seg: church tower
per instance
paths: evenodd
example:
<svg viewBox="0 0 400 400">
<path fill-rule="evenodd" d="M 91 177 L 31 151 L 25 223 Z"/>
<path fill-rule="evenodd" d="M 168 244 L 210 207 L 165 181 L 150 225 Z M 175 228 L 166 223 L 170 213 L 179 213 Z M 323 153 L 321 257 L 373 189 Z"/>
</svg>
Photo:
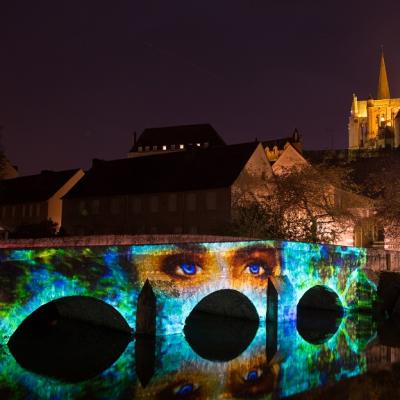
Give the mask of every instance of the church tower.
<svg viewBox="0 0 400 400">
<path fill-rule="evenodd" d="M 370 98 L 367 100 L 359 100 L 354 93 L 348 127 L 349 135 L 349 149 L 368 149 L 391 148 L 399 147 L 400 143 L 400 98 L 391 98 L 388 78 L 383 49 L 381 52 L 378 83 L 376 99 Z"/>
</svg>

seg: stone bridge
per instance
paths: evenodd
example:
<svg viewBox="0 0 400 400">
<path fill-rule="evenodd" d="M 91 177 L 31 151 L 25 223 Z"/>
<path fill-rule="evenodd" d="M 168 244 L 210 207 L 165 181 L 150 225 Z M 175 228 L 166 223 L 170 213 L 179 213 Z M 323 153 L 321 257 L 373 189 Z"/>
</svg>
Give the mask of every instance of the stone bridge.
<svg viewBox="0 0 400 400">
<path fill-rule="evenodd" d="M 307 305 L 329 308 L 340 306 L 345 310 L 371 308 L 376 297 L 377 281 L 376 274 L 366 267 L 367 249 L 283 241 L 223 241 L 213 242 L 108 245 L 40 248 L 0 248 L 0 343 L 8 340 L 22 322 L 31 315 L 53 314 L 82 319 L 101 325 L 144 333 L 155 332 L 160 335 L 182 332 L 186 320 L 194 309 L 234 316 L 260 320 L 288 321 L 296 319 L 297 304 L 302 301 Z M 317 289 L 318 305 L 308 294 Z M 327 295 L 325 300 L 320 294 Z"/>
</svg>

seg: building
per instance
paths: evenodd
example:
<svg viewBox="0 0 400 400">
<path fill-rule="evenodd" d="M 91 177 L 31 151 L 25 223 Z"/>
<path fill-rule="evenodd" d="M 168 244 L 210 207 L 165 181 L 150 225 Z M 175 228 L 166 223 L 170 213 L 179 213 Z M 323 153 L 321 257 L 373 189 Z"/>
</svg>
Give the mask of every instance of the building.
<svg viewBox="0 0 400 400">
<path fill-rule="evenodd" d="M 109 161 L 94 160 L 92 167 L 81 181 L 64 197 L 63 218 L 63 226 L 68 234 L 165 233 L 190 233 L 207 234 L 220 233 L 230 220 L 235 203 L 243 193 L 261 194 L 267 189 L 267 181 L 272 175 L 272 170 L 261 144 L 255 142 L 243 144 L 220 146 L 154 155 L 145 157 L 138 157 Z"/>
<path fill-rule="evenodd" d="M 355 94 L 353 96 L 348 128 L 349 144 L 349 149 L 370 149 L 397 148 L 400 144 L 400 98 L 392 98 L 390 91 L 383 50 L 382 49 L 376 100 L 371 97 L 366 100 L 359 100 Z"/>
<path fill-rule="evenodd" d="M 62 222 L 62 202 L 61 198 L 81 179 L 84 173 L 81 169 L 72 169 L 74 170 L 56 171 L 43 171 L 39 174 L 35 175 L 19 177 L 0 181 L 0 225 L 11 231 L 22 225 L 35 224 L 50 219 L 60 227 Z"/>
<path fill-rule="evenodd" d="M 135 157 L 158 154 L 162 153 L 183 151 L 194 148 L 207 148 L 217 146 L 223 146 L 227 144 L 224 141 L 211 125 L 207 124 L 198 124 L 194 125 L 174 126 L 169 127 L 149 128 L 145 129 L 137 140 L 134 132 L 134 142 L 127 157 Z"/>
<path fill-rule="evenodd" d="M 297 128 L 295 128 L 293 132 L 292 136 L 287 137 L 273 140 L 266 141 L 262 141 L 262 144 L 266 153 L 268 159 L 271 163 L 275 163 L 289 145 L 290 145 L 302 154 L 303 148 L 302 138 Z"/>
</svg>

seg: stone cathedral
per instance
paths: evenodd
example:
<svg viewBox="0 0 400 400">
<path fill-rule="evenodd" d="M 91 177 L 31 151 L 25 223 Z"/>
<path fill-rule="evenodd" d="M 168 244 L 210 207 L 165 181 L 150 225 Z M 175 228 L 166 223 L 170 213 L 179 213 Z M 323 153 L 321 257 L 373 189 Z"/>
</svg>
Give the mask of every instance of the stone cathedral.
<svg viewBox="0 0 400 400">
<path fill-rule="evenodd" d="M 388 78 L 386 68 L 383 50 L 382 49 L 380 64 L 377 94 L 376 99 L 371 97 L 366 100 L 359 100 L 354 93 L 348 127 L 349 133 L 349 149 L 365 149 L 396 148 L 400 146 L 400 98 L 391 98 Z"/>
</svg>

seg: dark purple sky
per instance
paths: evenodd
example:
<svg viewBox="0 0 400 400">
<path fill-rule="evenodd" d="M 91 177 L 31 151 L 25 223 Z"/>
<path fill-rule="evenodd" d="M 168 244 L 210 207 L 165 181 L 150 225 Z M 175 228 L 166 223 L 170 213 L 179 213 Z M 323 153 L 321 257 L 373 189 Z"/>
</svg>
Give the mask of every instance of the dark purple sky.
<svg viewBox="0 0 400 400">
<path fill-rule="evenodd" d="M 130 148 L 132 131 L 140 132 L 146 127 L 210 122 L 229 143 L 286 136 L 296 127 L 302 132 L 306 148 L 346 147 L 347 122 L 352 93 L 356 92 L 361 99 L 376 91 L 380 44 L 384 45 L 392 95 L 400 95 L 400 1 L 384 1 L 368 6 L 369 1 L 265 0 L 125 0 L 36 0 L 10 1 L 0 1 L 0 125 L 4 125 L 3 143 L 10 159 L 20 167 L 21 173 L 36 173 L 42 169 L 87 168 L 95 157 L 108 159 L 124 157 Z"/>
</svg>

